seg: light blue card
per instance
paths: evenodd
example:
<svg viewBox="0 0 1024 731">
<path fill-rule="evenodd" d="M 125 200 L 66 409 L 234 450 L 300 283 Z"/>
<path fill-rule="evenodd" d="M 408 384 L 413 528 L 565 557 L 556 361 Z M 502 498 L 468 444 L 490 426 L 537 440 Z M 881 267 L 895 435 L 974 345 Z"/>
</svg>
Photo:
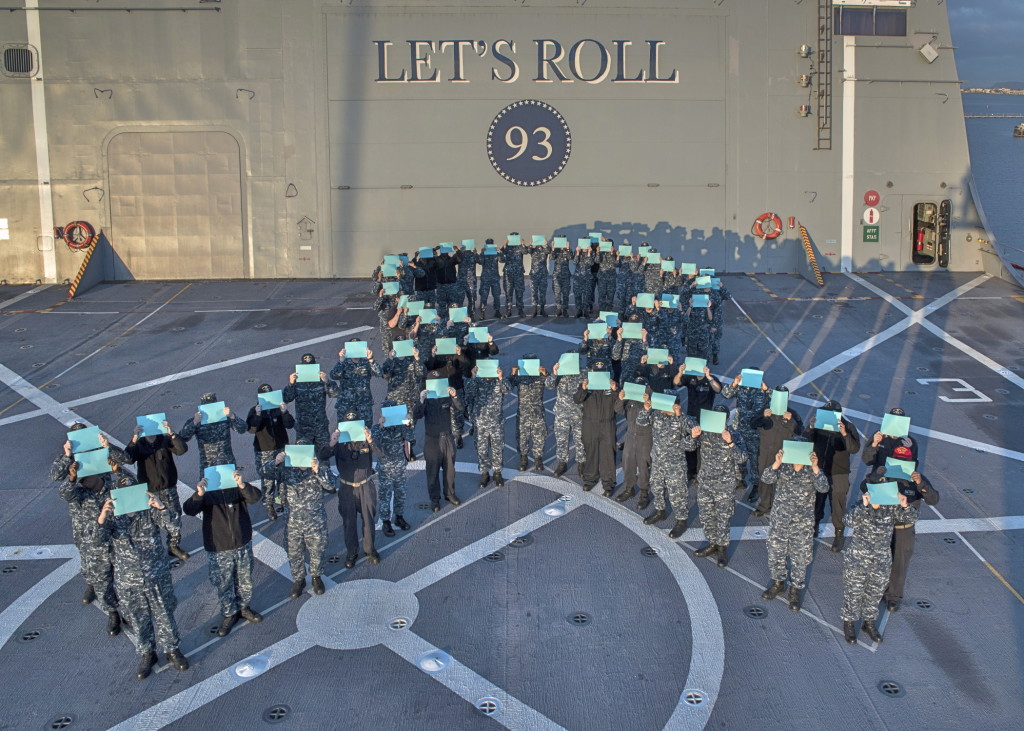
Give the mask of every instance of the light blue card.
<svg viewBox="0 0 1024 731">
<path fill-rule="evenodd" d="M 559 376 L 580 375 L 580 358 L 578 353 L 564 353 L 559 359 L 558 363 L 559 371 Z"/>
<path fill-rule="evenodd" d="M 655 307 L 655 295 L 652 293 L 638 293 L 636 296 L 636 306 L 639 308 L 647 309 Z"/>
<path fill-rule="evenodd" d="M 95 475 L 103 474 L 111 471 L 111 467 L 108 463 L 109 453 L 109 448 L 102 448 L 73 454 L 75 460 L 79 466 L 77 472 L 78 478 Z"/>
<path fill-rule="evenodd" d="M 894 437 L 904 437 L 909 435 L 910 417 L 891 414 L 886 414 L 883 418 L 880 430 L 882 434 Z"/>
<path fill-rule="evenodd" d="M 148 484 L 144 483 L 137 484 L 110 490 L 111 497 L 114 501 L 114 515 L 118 516 L 150 509 L 148 491 Z"/>
<path fill-rule="evenodd" d="M 427 398 L 444 398 L 449 396 L 448 390 L 449 388 L 449 383 L 447 378 L 440 379 L 427 379 L 426 382 Z"/>
<path fill-rule="evenodd" d="M 706 359 L 694 357 L 686 357 L 684 365 L 684 375 L 698 376 L 702 377 L 704 374 L 704 369 L 707 365 Z"/>
<path fill-rule="evenodd" d="M 399 294 L 400 290 L 400 282 L 384 282 L 382 288 L 383 294 L 391 296 Z"/>
<path fill-rule="evenodd" d="M 67 432 L 67 437 L 71 444 L 72 452 L 74 453 L 100 449 L 102 445 L 99 440 L 100 432 L 98 426 L 92 426 L 86 428 Z"/>
<path fill-rule="evenodd" d="M 661 259 L 661 254 L 658 252 L 649 252 L 646 257 L 646 261 L 648 265 L 660 265 L 662 260 Z"/>
<path fill-rule="evenodd" d="M 563 236 L 555 236 L 553 239 L 553 248 L 558 249 L 568 249 L 568 241 L 567 237 Z"/>
<path fill-rule="evenodd" d="M 715 269 L 711 268 L 701 268 L 698 273 L 703 276 L 711 277 L 715 275 Z"/>
<path fill-rule="evenodd" d="M 657 393 L 651 393 L 652 408 L 661 411 L 669 413 L 674 413 L 674 405 L 676 402 L 676 396 L 671 394 Z"/>
<path fill-rule="evenodd" d="M 709 295 L 704 295 L 696 294 L 691 296 L 691 300 L 690 304 L 692 308 L 707 308 L 709 305 Z"/>
<path fill-rule="evenodd" d="M 199 405 L 198 410 L 202 413 L 201 424 L 217 423 L 226 420 L 227 416 L 223 413 L 226 406 L 225 402 L 219 401 L 220 402 Z"/>
<path fill-rule="evenodd" d="M 607 371 L 589 371 L 587 375 L 587 390 L 598 391 L 606 391 L 610 389 L 610 380 L 611 374 Z"/>
<path fill-rule="evenodd" d="M 709 276 L 701 275 L 696 278 L 695 283 L 695 287 L 706 289 L 711 287 L 711 277 Z"/>
<path fill-rule="evenodd" d="M 484 325 L 479 327 L 470 327 L 468 335 L 469 343 L 478 344 L 487 343 L 489 336 L 488 328 Z"/>
<path fill-rule="evenodd" d="M 516 247 L 521 246 L 521 235 L 515 234 L 514 235 L 510 234 L 507 238 L 508 244 L 511 247 Z"/>
<path fill-rule="evenodd" d="M 602 322 L 596 323 L 589 323 L 587 327 L 588 338 L 592 340 L 599 339 L 604 339 L 608 336 L 607 331 L 608 327 L 606 323 Z"/>
<path fill-rule="evenodd" d="M 650 246 L 646 245 L 642 245 L 638 247 L 638 253 L 640 257 L 646 257 L 651 248 Z"/>
<path fill-rule="evenodd" d="M 624 323 L 622 326 L 622 339 L 642 339 L 642 332 L 643 328 L 642 323 Z"/>
<path fill-rule="evenodd" d="M 532 242 L 535 246 L 538 245 L 546 245 L 546 238 L 544 235 L 534 234 L 532 236 Z"/>
<path fill-rule="evenodd" d="M 540 363 L 540 359 L 521 359 L 518 361 L 519 371 L 519 375 L 532 376 L 539 376 Z"/>
<path fill-rule="evenodd" d="M 693 275 L 697 273 L 696 263 L 687 263 L 683 262 L 685 263 L 680 263 L 679 270 L 681 274 L 688 275 Z"/>
<path fill-rule="evenodd" d="M 631 401 L 644 402 L 647 388 L 646 385 L 629 382 L 625 382 L 623 385 L 624 398 Z"/>
<path fill-rule="evenodd" d="M 591 240 L 598 242 L 602 240 L 603 234 L 599 232 L 592 231 L 587 234 Z"/>
<path fill-rule="evenodd" d="M 397 255 L 385 255 L 383 263 L 387 265 L 390 265 L 395 267 L 399 266 L 403 263 L 401 257 Z"/>
<path fill-rule="evenodd" d="M 421 324 L 436 324 L 438 321 L 438 314 L 436 308 L 423 308 L 419 314 Z"/>
<path fill-rule="evenodd" d="M 662 271 L 667 272 L 672 272 L 675 270 L 674 267 L 675 261 L 663 260 L 661 262 L 661 267 Z"/>
<path fill-rule="evenodd" d="M 455 250 L 453 242 L 444 242 L 439 245 L 439 254 L 454 254 Z"/>
<path fill-rule="evenodd" d="M 340 433 L 338 443 L 360 442 L 365 441 L 365 433 L 364 435 L 365 423 L 362 419 L 350 421 L 339 422 L 337 427 Z"/>
<path fill-rule="evenodd" d="M 835 432 L 839 432 L 839 418 L 841 414 L 833 411 L 818 408 L 816 411 L 815 420 L 815 428 L 827 431 Z"/>
<path fill-rule="evenodd" d="M 896 459 L 891 457 L 887 457 L 885 465 L 886 469 L 886 478 L 894 480 L 903 480 L 910 481 L 912 478 L 912 473 L 916 471 L 916 462 Z"/>
<path fill-rule="evenodd" d="M 898 484 L 893 481 L 885 481 L 876 483 L 868 483 L 869 504 L 878 505 L 900 505 L 899 499 Z"/>
<path fill-rule="evenodd" d="M 759 389 L 761 388 L 763 381 L 763 371 L 755 369 L 741 369 L 741 381 L 740 385 L 745 387 Z"/>
<path fill-rule="evenodd" d="M 663 308 L 676 309 L 679 307 L 680 300 L 680 296 L 675 294 L 663 294 L 661 297 L 661 301 Z"/>
<path fill-rule="evenodd" d="M 400 308 L 408 308 L 409 303 L 410 299 L 408 294 L 401 294 L 399 298 L 397 305 Z"/>
<path fill-rule="evenodd" d="M 258 394 L 258 402 L 261 408 L 265 410 L 279 408 L 283 403 L 283 390 L 275 390 L 270 392 Z"/>
<path fill-rule="evenodd" d="M 399 258 L 402 262 L 405 265 L 409 263 L 409 256 L 405 254 L 401 254 L 400 253 Z"/>
<path fill-rule="evenodd" d="M 717 290 L 721 290 L 721 280 L 715 277 L 711 277 L 711 285 L 712 289 Z"/>
<path fill-rule="evenodd" d="M 462 239 L 461 244 L 462 248 L 468 250 L 475 250 L 475 239 Z"/>
<path fill-rule="evenodd" d="M 619 245 L 618 250 L 618 254 L 621 256 L 631 256 L 633 247 L 630 245 Z"/>
<path fill-rule="evenodd" d="M 609 241 L 600 241 L 598 247 L 599 245 L 599 252 L 610 253 L 612 252 L 612 248 L 613 244 Z"/>
<path fill-rule="evenodd" d="M 418 316 L 424 309 L 425 305 L 423 301 L 417 300 L 411 300 L 407 302 L 407 312 L 408 316 L 413 317 Z"/>
<path fill-rule="evenodd" d="M 381 265 L 381 275 L 385 278 L 392 278 L 397 276 L 397 267 L 386 263 Z"/>
<path fill-rule="evenodd" d="M 577 238 L 577 247 L 580 249 L 588 249 L 591 244 L 591 238 Z"/>
<path fill-rule="evenodd" d="M 366 358 L 368 345 L 366 341 L 354 341 L 344 343 L 345 358 Z"/>
<path fill-rule="evenodd" d="M 809 442 L 789 440 L 784 440 L 782 447 L 784 464 L 803 465 L 808 466 L 811 464 L 810 457 L 813 451 L 813 443 Z"/>
<path fill-rule="evenodd" d="M 383 426 L 387 427 L 408 425 L 410 422 L 408 415 L 408 408 L 402 404 L 397 406 L 385 407 L 382 408 L 382 414 L 384 421 Z"/>
<path fill-rule="evenodd" d="M 477 373 L 477 377 L 488 378 L 497 378 L 498 375 L 499 361 L 494 359 L 484 359 L 476 362 Z"/>
<path fill-rule="evenodd" d="M 788 409 L 789 392 L 774 390 L 771 396 L 770 409 L 774 415 L 784 415 Z"/>
<path fill-rule="evenodd" d="M 295 372 L 297 376 L 297 381 L 306 383 L 311 382 L 320 382 L 320 365 L 315 363 L 311 364 L 304 363 L 295 365 Z"/>
<path fill-rule="evenodd" d="M 618 313 L 610 311 L 600 311 L 599 318 L 605 322 L 610 327 L 615 328 L 619 326 L 619 317 Z"/>
<path fill-rule="evenodd" d="M 497 256 L 498 252 L 497 246 L 493 244 L 488 244 L 490 245 L 485 245 L 484 249 L 482 253 L 488 256 Z"/>
<path fill-rule="evenodd" d="M 415 346 L 415 341 L 411 340 L 394 340 L 392 346 L 395 352 L 395 357 L 412 357 Z"/>
<path fill-rule="evenodd" d="M 430 259 L 434 258 L 434 253 L 432 247 L 421 247 L 418 252 L 419 258 L 422 259 Z"/>
<path fill-rule="evenodd" d="M 213 491 L 225 489 L 236 488 L 237 484 L 234 477 L 234 473 L 236 469 L 234 464 L 221 465 L 211 466 L 204 469 L 204 477 L 207 482 L 206 491 Z"/>
<path fill-rule="evenodd" d="M 310 468 L 314 457 L 315 445 L 292 445 L 290 444 L 285 446 L 285 466 L 289 467 Z M 339 441 L 344 441 L 344 431 L 339 439 Z"/>
<path fill-rule="evenodd" d="M 647 362 L 650 365 L 664 365 L 668 364 L 669 352 L 667 349 L 659 348 L 649 348 L 647 352 L 648 357 Z"/>
<path fill-rule="evenodd" d="M 445 337 L 443 338 L 437 338 L 435 341 L 437 355 L 454 355 L 456 352 L 456 338 Z"/>
<path fill-rule="evenodd" d="M 719 434 L 725 430 L 727 414 L 720 412 L 703 409 L 700 410 L 700 429 L 704 432 Z"/>
<path fill-rule="evenodd" d="M 143 427 L 142 436 L 156 436 L 165 433 L 162 422 L 166 421 L 166 414 L 164 412 L 140 416 L 136 416 L 137 425 Z"/>
<path fill-rule="evenodd" d="M 453 307 L 449 309 L 449 320 L 455 323 L 460 323 L 465 321 L 469 317 L 468 308 L 466 307 Z"/>
</svg>

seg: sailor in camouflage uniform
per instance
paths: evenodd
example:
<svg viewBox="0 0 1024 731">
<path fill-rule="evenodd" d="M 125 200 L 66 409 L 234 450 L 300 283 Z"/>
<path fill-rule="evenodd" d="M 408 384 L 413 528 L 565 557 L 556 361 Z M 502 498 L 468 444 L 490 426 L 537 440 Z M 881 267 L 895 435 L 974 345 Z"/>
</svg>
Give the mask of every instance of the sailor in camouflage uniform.
<svg viewBox="0 0 1024 731">
<path fill-rule="evenodd" d="M 50 476 L 54 482 L 60 482 L 59 495 L 68 505 L 75 545 L 78 549 L 82 574 L 88 584 L 83 599 L 83 604 L 88 604 L 95 600 L 108 617 L 107 629 L 110 636 L 115 636 L 121 632 L 121 621 L 118 611 L 118 600 L 114 586 L 113 552 L 109 541 L 96 540 L 92 533 L 105 501 L 109 499 L 112 482 L 112 473 L 107 473 L 77 478 L 78 464 L 74 461 L 70 440 L 64 444 L 64 454 L 55 459 L 51 467 Z M 119 449 L 106 442 L 106 438 L 101 434 L 101 444 L 107 443 L 109 449 L 109 462 L 123 464 L 127 459 L 126 455 Z M 69 429 L 73 431 L 86 428 L 85 424 L 77 423 Z"/>
<path fill-rule="evenodd" d="M 367 358 L 346 358 L 344 347 L 339 352 L 339 360 L 332 369 L 329 375 L 337 393 L 335 405 L 337 422 L 344 421 L 344 414 L 351 411 L 356 412 L 364 423 L 371 423 L 373 414 L 373 402 L 370 384 L 372 376 L 383 377 L 380 367 L 375 361 L 372 350 L 367 348 Z M 358 342 L 358 338 L 351 338 L 349 342 Z"/>
<path fill-rule="evenodd" d="M 240 617 L 254 623 L 262 622 L 262 616 L 250 608 L 253 591 L 252 575 L 254 563 L 252 547 L 252 524 L 247 505 L 259 503 L 262 496 L 259 489 L 243 480 L 241 473 L 237 469 L 234 473 L 235 486 L 208 492 L 206 478 L 199 481 L 195 492 L 183 505 L 184 512 L 193 517 L 202 514 L 204 547 L 208 557 L 209 580 L 217 592 L 222 621 L 217 631 L 218 636 L 226 637 Z"/>
<path fill-rule="evenodd" d="M 712 364 L 717 365 L 719 361 L 720 346 L 724 332 L 724 301 L 732 299 L 728 289 L 718 280 L 717 287 L 713 285 L 712 289 L 708 291 L 712 313 L 711 340 Z"/>
<path fill-rule="evenodd" d="M 546 243 L 536 244 L 530 248 L 531 266 L 529 274 L 531 285 L 533 306 L 532 317 L 545 316 L 547 291 L 549 275 L 548 270 L 548 260 L 551 255 L 550 244 Z"/>
<path fill-rule="evenodd" d="M 699 357 L 711 362 L 711 341 L 712 335 L 711 330 L 713 318 L 712 308 L 691 307 L 687 302 L 687 307 L 685 337 L 687 357 Z"/>
<path fill-rule="evenodd" d="M 328 381 L 327 374 L 321 371 L 319 382 L 297 382 L 297 373 L 292 373 L 289 378 L 289 383 L 283 390 L 283 402 L 288 403 L 295 402 L 295 435 L 296 439 L 304 439 L 320 448 L 328 443 L 330 436 L 330 431 L 326 414 L 326 398 L 334 398 L 339 396 L 332 382 Z M 305 353 L 301 360 L 303 364 L 315 364 L 316 360 L 313 354 Z"/>
<path fill-rule="evenodd" d="M 873 642 L 881 642 L 882 638 L 875 625 L 879 612 L 879 604 L 889 578 L 892 564 L 891 543 L 895 525 L 913 525 L 918 519 L 917 509 L 909 505 L 906 494 L 898 493 L 899 506 L 870 504 L 872 482 L 885 480 L 884 473 L 876 471 L 862 487 L 867 489 L 861 503 L 849 510 L 845 517 L 845 524 L 853 529 L 853 538 L 846 552 L 842 573 L 844 590 L 840 616 L 843 623 L 845 640 L 852 645 L 856 643 L 855 621 L 863 619 L 862 630 Z"/>
<path fill-rule="evenodd" d="M 615 303 L 616 275 L 618 264 L 617 256 L 614 252 L 614 241 L 612 243 L 613 252 L 598 252 L 597 295 L 598 309 L 602 311 L 612 311 Z"/>
<path fill-rule="evenodd" d="M 246 420 L 249 432 L 254 434 L 254 449 L 257 471 L 261 479 L 263 503 L 269 520 L 277 520 L 277 507 L 280 503 L 277 485 L 273 478 L 273 472 L 266 472 L 265 467 L 288 443 L 287 429 L 294 428 L 296 419 L 287 411 L 284 402 L 278 408 L 264 409 L 258 404 L 251 407 Z M 258 388 L 258 394 L 269 393 L 274 390 L 270 384 L 261 384 Z"/>
<path fill-rule="evenodd" d="M 478 261 L 482 267 L 479 277 L 479 293 L 480 299 L 479 304 L 480 310 L 479 319 L 486 319 L 485 311 L 489 295 L 491 296 L 493 305 L 495 318 L 501 318 L 500 299 L 500 280 L 498 267 L 499 259 L 499 253 L 490 254 L 486 253 L 486 246 L 493 245 L 493 239 L 487 238 L 485 244 L 485 251 L 478 253 Z"/>
<path fill-rule="evenodd" d="M 557 362 L 545 380 L 545 389 L 556 390 L 556 400 L 553 408 L 554 422 L 553 427 L 555 436 L 557 464 L 553 475 L 558 478 L 567 471 L 570 441 L 572 442 L 580 472 L 586 460 L 586 455 L 582 440 L 582 410 L 579 404 L 575 403 L 574 397 L 584 379 L 583 374 L 559 376 L 559 366 Z M 565 354 L 577 355 L 575 351 L 569 351 Z"/>
<path fill-rule="evenodd" d="M 569 308 L 569 301 L 572 282 L 572 273 L 569 265 L 573 260 L 573 254 L 569 248 L 552 248 L 551 259 L 553 263 L 552 281 L 554 298 L 556 306 L 556 317 L 562 317 L 567 315 Z"/>
<path fill-rule="evenodd" d="M 372 440 L 380 450 L 376 463 L 378 490 L 378 509 L 382 524 L 382 532 L 387 537 L 393 537 L 395 533 L 392 524 L 392 512 L 394 516 L 394 525 L 403 530 L 409 530 L 412 526 L 403 518 L 406 496 L 406 479 L 407 463 L 411 455 L 411 446 L 414 431 L 413 420 L 415 409 L 408 406 L 407 423 L 402 425 L 385 426 L 383 415 L 378 423 L 373 425 L 370 431 Z M 386 408 L 406 404 L 387 399 L 382 404 L 382 408 Z"/>
<path fill-rule="evenodd" d="M 504 485 L 502 470 L 504 444 L 503 413 L 503 400 L 505 395 L 511 392 L 510 384 L 504 379 L 502 369 L 498 367 L 498 378 L 483 378 L 476 375 L 477 367 L 473 368 L 473 377 L 465 380 L 466 407 L 469 417 L 473 424 L 479 468 L 481 473 L 479 487 L 484 488 L 491 481 L 490 470 L 494 471 L 494 482 L 499 487 Z"/>
<path fill-rule="evenodd" d="M 174 615 L 177 605 L 168 563 L 162 549 L 160 530 L 150 515 L 152 509 L 161 510 L 164 506 L 150 493 L 149 509 L 118 516 L 114 516 L 114 501 L 108 498 L 90 532 L 91 539 L 100 544 L 107 543 L 113 547 L 115 585 L 121 612 L 134 631 L 133 640 L 141 659 L 137 672 L 139 680 L 148 677 L 157 661 L 155 650 L 157 646 L 166 654 L 168 662 L 180 671 L 188 670 L 189 663 L 179 649 L 180 639 Z M 118 481 L 118 488 L 134 484 L 135 479 L 124 474 Z"/>
<path fill-rule="evenodd" d="M 735 509 L 734 493 L 736 468 L 748 458 L 736 443 L 731 432 L 727 429 L 720 434 L 704 433 L 697 425 L 692 432 L 695 442 L 695 448 L 699 450 L 699 468 L 696 479 L 697 501 L 698 510 L 708 545 L 694 552 L 697 557 L 716 556 L 717 565 L 721 568 L 727 565 L 727 549 L 730 542 L 729 524 Z M 719 406 L 715 409 L 724 411 L 725 407 Z"/>
<path fill-rule="evenodd" d="M 414 445 L 416 441 L 412 433 L 415 427 L 415 421 L 412 416 L 419 399 L 419 394 L 422 389 L 426 372 L 418 350 L 414 348 L 412 357 L 391 357 L 381 366 L 382 375 L 387 384 L 387 392 L 386 397 L 391 405 L 400 404 L 405 405 L 409 410 L 411 427 L 409 440 L 410 444 L 410 458 L 415 459 Z"/>
<path fill-rule="evenodd" d="M 174 433 L 165 419 L 161 426 L 163 433 L 155 435 L 143 436 L 143 426 L 137 426 L 130 442 L 126 445 L 125 452 L 130 462 L 136 465 L 137 478 L 148 485 L 149 489 L 166 508 L 152 515 L 157 524 L 167 533 L 168 554 L 183 562 L 190 557 L 180 548 L 181 532 L 181 505 L 177 489 L 178 475 L 174 457 L 184 455 L 188 450 L 188 445 Z"/>
<path fill-rule="evenodd" d="M 513 304 L 513 300 L 515 300 L 519 317 L 525 317 L 524 305 L 525 283 L 524 248 L 521 244 L 517 246 L 510 246 L 506 240 L 505 246 L 501 249 L 500 257 L 504 265 L 506 308 L 506 317 L 511 317 Z"/>
<path fill-rule="evenodd" d="M 455 306 L 465 303 L 471 313 L 475 313 L 477 276 L 476 271 L 479 255 L 475 250 L 461 247 L 462 259 L 458 268 L 458 280 L 462 289 L 463 297 Z"/>
<path fill-rule="evenodd" d="M 791 610 L 800 611 L 800 591 L 804 588 L 807 569 L 813 559 L 813 537 L 814 503 L 816 493 L 826 493 L 829 488 L 826 474 L 819 468 L 817 454 L 810 454 L 811 466 L 783 464 L 784 450 L 780 450 L 772 464 L 763 471 L 761 481 L 775 485 L 767 545 L 769 569 L 773 582 L 763 594 L 763 598 L 770 601 L 784 591 L 787 574 L 787 557 L 790 563 L 788 574 L 791 581 L 787 598 Z"/>
<path fill-rule="evenodd" d="M 226 420 L 202 424 L 202 412 L 197 411 L 193 418 L 185 422 L 178 434 L 185 443 L 195 437 L 198 449 L 200 477 L 207 467 L 228 464 L 237 464 L 231 445 L 231 429 L 240 434 L 248 433 L 246 422 L 231 412 L 230 408 L 225 406 L 224 411 Z M 210 404 L 218 401 L 215 393 L 202 394 L 200 404 Z"/>
<path fill-rule="evenodd" d="M 593 268 L 597 263 L 596 243 L 588 247 L 578 247 L 574 255 L 575 269 L 573 276 L 572 285 L 576 309 L 576 317 L 590 317 L 590 313 L 593 306 L 594 294 Z"/>
<path fill-rule="evenodd" d="M 620 363 L 620 379 L 623 383 L 636 381 L 636 372 L 644 355 L 646 355 L 648 344 L 648 333 L 646 329 L 641 329 L 642 339 L 623 339 L 623 330 L 620 326 L 617 331 L 617 338 L 613 343 L 611 353 L 612 361 Z M 640 321 L 640 317 L 637 313 L 629 316 L 629 322 L 636 323 Z"/>
<path fill-rule="evenodd" d="M 752 425 L 755 419 L 762 415 L 765 409 L 770 405 L 771 391 L 763 381 L 760 388 L 741 386 L 742 375 L 737 375 L 731 383 L 724 386 L 721 391 L 721 397 L 726 400 L 735 398 L 738 411 L 738 428 L 743 446 L 747 455 L 747 464 L 744 473 L 744 484 L 752 490 L 757 488 L 761 477 L 756 472 L 758 461 L 760 431 Z"/>
<path fill-rule="evenodd" d="M 644 411 L 644 402 L 625 399 L 625 389 L 621 389 L 615 407 L 615 413 L 625 417 L 627 428 L 625 435 L 622 461 L 623 465 L 623 480 L 625 489 L 614 499 L 622 504 L 631 498 L 639 487 L 640 497 L 637 506 L 637 510 L 645 510 L 650 504 L 651 455 L 653 446 L 651 425 L 642 425 L 637 422 L 638 415 Z M 640 378 L 636 381 L 646 387 L 646 379 Z"/>
<path fill-rule="evenodd" d="M 671 414 L 653 408 L 649 394 L 645 400 L 644 409 L 637 417 L 637 425 L 650 426 L 652 431 L 652 469 L 650 482 L 655 509 L 654 513 L 644 519 L 645 524 L 652 525 L 666 519 L 665 491 L 668 491 L 668 502 L 677 520 L 669 533 L 670 538 L 675 539 L 681 536 L 687 528 L 688 496 L 684 451 L 694 449 L 693 431 L 695 424 L 683 411 L 677 399 Z"/>
<path fill-rule="evenodd" d="M 547 432 L 543 399 L 544 382 L 549 373 L 543 365 L 539 367 L 539 376 L 520 375 L 520 369 L 517 365 L 512 367 L 509 382 L 510 387 L 518 391 L 517 408 L 517 439 L 520 458 L 519 471 L 526 471 L 528 464 L 528 458 L 532 454 L 534 461 L 533 471 L 543 472 L 543 455 Z M 528 353 L 523 356 L 523 360 L 538 359 L 537 353 Z"/>
<path fill-rule="evenodd" d="M 603 330 L 604 334 L 601 338 L 590 338 L 589 327 L 583 331 L 582 338 L 579 348 L 579 353 L 586 356 L 588 370 L 610 370 L 613 360 L 613 351 L 612 328 L 607 326 L 604 320 L 596 321 L 605 326 Z M 601 368 L 596 367 L 597 362 L 602 364 Z"/>
<path fill-rule="evenodd" d="M 318 594 L 324 594 L 325 588 L 321 577 L 327 542 L 327 520 L 324 505 L 324 493 L 335 493 L 335 489 L 330 485 L 327 465 L 314 458 L 311 469 L 285 465 L 286 454 L 281 451 L 267 467 L 276 471 L 278 483 L 287 509 L 286 542 L 292 581 L 291 598 L 299 598 L 306 586 L 305 554 L 307 550 L 313 590 Z M 305 440 L 298 440 L 299 445 Z"/>
</svg>

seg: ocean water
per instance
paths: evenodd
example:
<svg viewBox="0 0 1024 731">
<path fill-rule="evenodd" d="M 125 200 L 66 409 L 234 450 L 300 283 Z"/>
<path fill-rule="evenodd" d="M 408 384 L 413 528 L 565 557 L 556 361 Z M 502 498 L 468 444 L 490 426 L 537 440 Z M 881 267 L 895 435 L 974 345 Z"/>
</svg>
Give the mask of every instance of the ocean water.
<svg viewBox="0 0 1024 731">
<path fill-rule="evenodd" d="M 1012 137 L 1013 128 L 1024 120 L 1024 96 L 968 94 L 963 96 L 965 114 L 1007 114 L 1020 115 L 1015 118 L 969 118 L 965 120 L 975 186 L 991 232 L 999 243 L 1024 249 L 1024 138 Z"/>
</svg>

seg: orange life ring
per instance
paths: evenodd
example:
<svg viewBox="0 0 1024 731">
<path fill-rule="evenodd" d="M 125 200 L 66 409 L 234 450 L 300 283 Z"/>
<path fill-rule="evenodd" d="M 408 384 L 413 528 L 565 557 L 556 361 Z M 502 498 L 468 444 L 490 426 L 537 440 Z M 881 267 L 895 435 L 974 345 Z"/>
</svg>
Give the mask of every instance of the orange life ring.
<svg viewBox="0 0 1024 731">
<path fill-rule="evenodd" d="M 85 221 L 72 221 L 65 226 L 56 230 L 57 237 L 63 239 L 71 250 L 84 250 L 89 248 L 93 243 L 97 237 L 96 231 L 92 225 Z"/>
<path fill-rule="evenodd" d="M 767 212 L 757 217 L 752 230 L 755 235 L 765 240 L 775 239 L 782 233 L 783 227 L 781 218 L 776 214 L 772 212 Z M 771 226 L 767 231 L 764 222 L 771 220 Z"/>
</svg>

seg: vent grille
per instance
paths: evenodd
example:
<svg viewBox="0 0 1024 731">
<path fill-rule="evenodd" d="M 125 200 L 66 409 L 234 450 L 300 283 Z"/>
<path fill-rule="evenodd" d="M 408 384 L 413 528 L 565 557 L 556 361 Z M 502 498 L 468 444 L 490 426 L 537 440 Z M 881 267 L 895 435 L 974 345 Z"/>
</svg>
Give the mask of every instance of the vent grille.
<svg viewBox="0 0 1024 731">
<path fill-rule="evenodd" d="M 3 49 L 3 74 L 10 76 L 29 77 L 35 75 L 37 68 L 37 57 L 35 51 L 32 47 L 22 44 L 4 44 Z"/>
</svg>

